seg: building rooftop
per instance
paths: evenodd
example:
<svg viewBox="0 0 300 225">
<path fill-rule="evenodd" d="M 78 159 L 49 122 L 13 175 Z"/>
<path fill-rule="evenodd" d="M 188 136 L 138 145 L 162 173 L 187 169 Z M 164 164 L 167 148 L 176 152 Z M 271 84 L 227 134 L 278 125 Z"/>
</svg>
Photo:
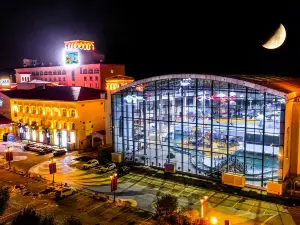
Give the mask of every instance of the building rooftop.
<svg viewBox="0 0 300 225">
<path fill-rule="evenodd" d="M 0 91 L 5 95 L 11 98 L 16 99 L 41 100 L 54 101 L 80 101 L 100 99 L 104 99 L 105 90 L 100 90 L 91 88 L 83 87 L 58 86 L 43 86 L 45 87 L 40 87 L 28 90 L 20 90 Z"/>
</svg>

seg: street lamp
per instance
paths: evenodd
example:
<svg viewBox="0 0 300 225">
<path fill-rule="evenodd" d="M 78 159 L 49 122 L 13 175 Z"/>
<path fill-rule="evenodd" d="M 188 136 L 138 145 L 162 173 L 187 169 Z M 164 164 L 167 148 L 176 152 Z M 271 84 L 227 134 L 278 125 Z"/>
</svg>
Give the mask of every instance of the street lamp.
<svg viewBox="0 0 300 225">
<path fill-rule="evenodd" d="M 113 192 L 114 194 L 114 198 L 113 202 L 115 202 L 115 191 L 117 190 L 117 184 L 118 178 L 116 173 L 112 176 L 110 176 L 111 186 L 111 192 Z"/>
<path fill-rule="evenodd" d="M 50 161 L 49 159 L 49 170 L 50 174 L 53 174 L 53 185 L 54 183 L 54 175 L 56 172 L 56 159 L 52 158 L 51 159 Z"/>
<path fill-rule="evenodd" d="M 206 207 L 208 196 L 204 196 L 204 197 L 200 199 L 200 204 L 201 202 L 200 206 L 201 208 L 200 215 L 201 219 L 203 222 L 204 216 L 204 211 Z"/>
<path fill-rule="evenodd" d="M 9 146 L 5 151 L 6 158 L 6 162 L 7 160 L 9 164 L 9 170 L 11 167 L 11 162 L 13 159 L 13 153 L 10 148 Z"/>
</svg>

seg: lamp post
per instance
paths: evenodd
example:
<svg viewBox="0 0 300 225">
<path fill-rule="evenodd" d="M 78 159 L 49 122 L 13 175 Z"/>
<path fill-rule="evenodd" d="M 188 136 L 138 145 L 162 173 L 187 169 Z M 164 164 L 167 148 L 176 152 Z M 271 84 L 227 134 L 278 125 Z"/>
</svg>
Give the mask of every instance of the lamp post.
<svg viewBox="0 0 300 225">
<path fill-rule="evenodd" d="M 9 170 L 11 167 L 11 162 L 13 159 L 13 153 L 10 148 L 9 146 L 5 151 L 6 158 L 6 162 L 7 160 L 9 164 Z"/>
<path fill-rule="evenodd" d="M 204 196 L 204 197 L 200 199 L 200 224 L 204 224 L 205 223 L 204 216 L 207 203 L 207 201 L 208 197 L 206 196 Z"/>
<path fill-rule="evenodd" d="M 111 192 L 113 192 L 114 194 L 114 198 L 113 202 L 115 202 L 115 191 L 117 190 L 117 184 L 118 178 L 116 173 L 112 176 L 110 176 L 111 186 Z"/>
<path fill-rule="evenodd" d="M 50 174 L 53 174 L 53 185 L 54 183 L 54 175 L 56 172 L 56 159 L 52 158 L 51 159 L 50 161 L 49 159 L 49 170 Z"/>
</svg>

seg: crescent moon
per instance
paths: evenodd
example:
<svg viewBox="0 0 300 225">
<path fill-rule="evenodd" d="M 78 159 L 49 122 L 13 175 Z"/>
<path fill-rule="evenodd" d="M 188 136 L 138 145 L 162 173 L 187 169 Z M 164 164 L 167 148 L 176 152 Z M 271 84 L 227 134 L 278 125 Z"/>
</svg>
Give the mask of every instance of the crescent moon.
<svg viewBox="0 0 300 225">
<path fill-rule="evenodd" d="M 283 25 L 281 23 L 279 27 L 276 31 L 272 37 L 263 45 L 262 46 L 267 49 L 275 49 L 281 46 L 284 42 L 286 38 L 286 31 Z"/>
</svg>

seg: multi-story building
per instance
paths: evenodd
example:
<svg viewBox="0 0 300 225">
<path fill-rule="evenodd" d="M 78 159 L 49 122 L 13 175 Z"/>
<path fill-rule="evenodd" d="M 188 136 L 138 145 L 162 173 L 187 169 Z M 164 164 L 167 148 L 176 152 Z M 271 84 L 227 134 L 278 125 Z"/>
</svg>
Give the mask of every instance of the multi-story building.
<svg viewBox="0 0 300 225">
<path fill-rule="evenodd" d="M 14 127 L 14 133 L 23 139 L 65 147 L 73 146 L 73 148 L 80 149 L 84 148 L 92 144 L 92 134 L 96 132 L 105 131 L 105 105 L 106 91 L 83 87 L 49 86 L 44 86 L 29 90 L 19 90 L 3 91 L 1 96 L 7 96 L 9 100 L 11 119 L 17 126 Z"/>
<path fill-rule="evenodd" d="M 94 42 L 90 41 L 76 40 L 64 42 L 65 46 L 62 50 L 63 56 L 62 61 L 57 65 L 40 63 L 36 60 L 28 59 L 23 59 L 23 67 L 15 69 L 16 71 L 16 83 L 28 82 L 32 80 L 39 80 L 53 82 L 58 82 L 59 85 L 72 86 L 79 86 L 100 89 L 104 90 L 106 86 L 105 79 L 112 76 L 119 75 L 125 75 L 125 65 L 108 64 L 104 64 L 104 55 L 95 51 Z"/>
<path fill-rule="evenodd" d="M 105 79 L 115 75 L 125 75 L 125 65 L 107 64 L 98 63 L 96 64 L 91 64 L 79 65 L 75 67 L 69 66 L 34 66 L 15 69 L 16 73 L 16 82 L 19 83 L 28 82 L 34 80 L 39 80 L 43 81 L 56 82 L 60 85 L 71 86 L 78 86 L 94 88 L 99 89 L 106 89 L 106 84 Z"/>
</svg>

